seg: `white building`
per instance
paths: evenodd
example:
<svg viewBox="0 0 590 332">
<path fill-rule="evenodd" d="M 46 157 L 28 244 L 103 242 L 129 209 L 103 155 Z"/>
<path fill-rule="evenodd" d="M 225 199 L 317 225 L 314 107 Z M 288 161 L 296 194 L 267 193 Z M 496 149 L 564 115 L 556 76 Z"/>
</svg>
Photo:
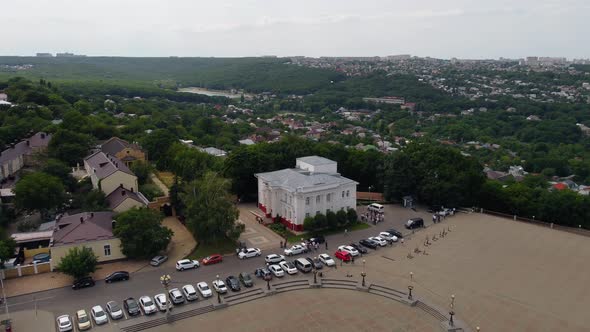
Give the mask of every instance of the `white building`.
<svg viewBox="0 0 590 332">
<path fill-rule="evenodd" d="M 280 214 L 283 223 L 290 229 L 302 231 L 304 219 L 308 216 L 313 216 L 320 213 L 325 214 L 329 211 L 336 212 L 340 210 L 356 209 L 356 181 L 343 177 L 337 172 L 337 162 L 325 158 L 316 156 L 309 156 L 296 159 L 296 168 L 280 170 L 272 172 L 255 174 L 258 180 L 258 207 L 269 217 L 275 217 Z"/>
</svg>

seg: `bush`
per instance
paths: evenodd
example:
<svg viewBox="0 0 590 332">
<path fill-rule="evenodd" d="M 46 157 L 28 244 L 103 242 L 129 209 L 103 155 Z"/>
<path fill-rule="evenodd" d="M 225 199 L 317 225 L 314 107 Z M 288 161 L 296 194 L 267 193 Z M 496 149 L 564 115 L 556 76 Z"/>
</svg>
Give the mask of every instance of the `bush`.
<svg viewBox="0 0 590 332">
<path fill-rule="evenodd" d="M 333 229 L 331 228 L 335 228 L 338 226 L 338 222 L 336 213 L 332 212 L 333 211 L 328 211 L 326 215 L 326 223 L 328 228 Z"/>
<path fill-rule="evenodd" d="M 23 220 L 17 224 L 17 230 L 20 232 L 29 232 L 35 230 L 39 225 L 35 221 L 31 220 Z"/>
<path fill-rule="evenodd" d="M 311 217 L 305 217 L 303 225 L 305 230 L 308 231 L 315 231 L 317 227 L 317 225 L 315 221 L 315 218 Z"/>
<path fill-rule="evenodd" d="M 339 210 L 336 214 L 336 217 L 338 225 L 342 226 L 347 224 L 348 221 L 347 212 L 343 210 Z"/>
<path fill-rule="evenodd" d="M 149 201 L 153 201 L 156 197 L 160 197 L 164 195 L 162 191 L 157 185 L 153 184 L 145 184 L 140 186 L 139 190 Z"/>
<path fill-rule="evenodd" d="M 349 209 L 347 212 L 347 216 L 348 222 L 349 224 L 353 224 L 357 223 L 358 219 L 358 216 L 356 210 L 352 209 Z"/>
</svg>

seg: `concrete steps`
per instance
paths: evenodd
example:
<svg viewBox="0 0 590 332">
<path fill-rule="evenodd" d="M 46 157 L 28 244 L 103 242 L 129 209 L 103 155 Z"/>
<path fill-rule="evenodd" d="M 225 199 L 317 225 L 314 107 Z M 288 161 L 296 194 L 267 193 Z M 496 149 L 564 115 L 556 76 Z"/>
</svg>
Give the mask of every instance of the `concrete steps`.
<svg viewBox="0 0 590 332">
<path fill-rule="evenodd" d="M 416 307 L 431 315 L 438 320 L 442 322 L 448 320 L 448 317 L 441 313 L 437 310 L 428 305 L 423 302 L 417 300 Z"/>
<path fill-rule="evenodd" d="M 310 284 L 309 280 L 305 279 L 298 279 L 296 280 L 292 280 L 278 283 L 272 284 L 272 286 L 276 291 L 278 293 L 304 289 L 308 289 L 310 288 Z"/>
<path fill-rule="evenodd" d="M 358 281 L 354 280 L 340 279 L 333 279 L 325 278 L 321 280 L 322 289 L 323 288 L 334 288 L 345 289 L 356 290 L 358 285 Z"/>
<path fill-rule="evenodd" d="M 126 332 L 137 332 L 149 329 L 176 321 L 192 317 L 210 312 L 216 310 L 212 304 L 207 306 L 198 308 L 179 313 L 171 314 L 169 322 L 165 317 L 161 317 L 151 320 L 144 322 L 121 328 L 121 331 Z"/>
<path fill-rule="evenodd" d="M 226 296 L 222 299 L 229 305 L 234 305 L 244 303 L 258 299 L 267 296 L 262 288 L 256 288 L 250 290 Z"/>
</svg>

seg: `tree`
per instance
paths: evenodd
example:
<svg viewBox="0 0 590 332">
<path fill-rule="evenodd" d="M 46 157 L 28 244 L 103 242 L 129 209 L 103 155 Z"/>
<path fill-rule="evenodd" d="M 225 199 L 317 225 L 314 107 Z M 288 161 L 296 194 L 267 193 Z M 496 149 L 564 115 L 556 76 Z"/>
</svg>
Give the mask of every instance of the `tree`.
<svg viewBox="0 0 590 332">
<path fill-rule="evenodd" d="M 114 233 L 121 241 L 122 251 L 127 257 L 140 259 L 143 258 L 151 258 L 166 249 L 172 237 L 173 233 L 170 229 L 162 225 L 162 215 L 155 211 L 145 208 L 135 208 L 124 212 L 116 216 L 116 223 Z"/>
<path fill-rule="evenodd" d="M 305 230 L 309 232 L 311 231 L 315 231 L 317 227 L 314 218 L 310 216 L 309 216 L 305 218 L 304 221 L 303 225 Z"/>
<path fill-rule="evenodd" d="M 348 223 L 350 224 L 354 224 L 358 222 L 358 217 L 357 213 L 355 209 L 348 209 L 347 214 Z"/>
<path fill-rule="evenodd" d="M 341 226 L 346 224 L 348 220 L 347 213 L 347 211 L 341 210 L 339 210 L 336 214 L 337 221 L 338 225 L 340 225 Z"/>
<path fill-rule="evenodd" d="M 236 222 L 240 213 L 235 206 L 229 192 L 230 186 L 230 181 L 217 175 L 217 173 L 207 171 L 201 179 L 195 180 L 187 184 L 184 189 L 184 193 L 180 194 L 185 206 L 188 227 L 196 238 L 203 243 L 211 243 L 226 238 L 233 240 L 237 240 L 239 236 L 244 229 L 244 225 Z"/>
<path fill-rule="evenodd" d="M 73 131 L 63 129 L 59 129 L 53 136 L 48 147 L 48 152 L 51 157 L 58 159 L 62 161 L 69 166 L 73 166 L 77 164 L 81 163 L 82 159 L 87 155 L 89 150 L 92 146 L 94 140 L 91 136 Z"/>
<path fill-rule="evenodd" d="M 149 163 L 141 161 L 136 161 L 130 167 L 131 171 L 135 174 L 138 179 L 139 186 L 140 185 L 146 184 L 148 180 L 153 169 L 151 165 Z"/>
<path fill-rule="evenodd" d="M 48 210 L 59 207 L 65 200 L 66 196 L 63 184 L 58 178 L 42 172 L 36 172 L 27 175 L 18 182 L 14 188 L 15 198 L 15 203 L 17 207 L 30 211 L 38 210 L 44 217 Z"/>
<path fill-rule="evenodd" d="M 64 185 L 68 188 L 69 191 L 73 191 L 76 186 L 76 179 L 73 178 L 71 174 L 71 169 L 66 164 L 59 160 L 55 159 L 48 159 L 43 161 L 43 165 L 42 172 L 56 177 L 60 179 Z"/>
<path fill-rule="evenodd" d="M 328 211 L 326 214 L 326 219 L 327 227 L 331 229 L 334 228 L 335 228 L 338 226 L 338 222 L 336 214 L 332 211 Z"/>
<path fill-rule="evenodd" d="M 0 263 L 1 263 L 14 256 L 14 255 L 16 244 L 15 240 L 10 236 L 8 234 L 4 229 L 0 229 Z"/>
<path fill-rule="evenodd" d="M 320 213 L 320 214 L 315 215 L 314 220 L 316 225 L 316 229 L 322 229 L 327 227 L 327 220 L 325 215 Z"/>
<path fill-rule="evenodd" d="M 142 142 L 142 146 L 146 149 L 151 160 L 156 161 L 159 168 L 165 168 L 168 164 L 163 158 L 167 156 L 167 153 L 170 148 L 178 139 L 169 131 L 164 129 L 158 129 L 149 134 Z"/>
<path fill-rule="evenodd" d="M 85 247 L 79 248 L 75 247 L 70 249 L 66 255 L 62 259 L 57 268 L 62 272 L 73 277 L 75 279 L 84 277 L 96 271 L 98 259 L 90 247 Z"/>
</svg>

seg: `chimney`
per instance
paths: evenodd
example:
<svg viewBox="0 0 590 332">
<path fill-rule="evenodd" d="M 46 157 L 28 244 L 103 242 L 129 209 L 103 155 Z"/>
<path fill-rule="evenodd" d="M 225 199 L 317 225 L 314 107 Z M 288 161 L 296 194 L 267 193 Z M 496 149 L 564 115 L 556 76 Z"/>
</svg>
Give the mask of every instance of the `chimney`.
<svg viewBox="0 0 590 332">
<path fill-rule="evenodd" d="M 126 195 L 126 191 L 124 190 L 122 190 L 121 193 L 122 196 L 125 196 Z"/>
<path fill-rule="evenodd" d="M 80 217 L 80 222 L 83 223 L 84 223 L 84 218 L 82 217 Z"/>
<path fill-rule="evenodd" d="M 26 140 L 26 145 L 29 146 L 30 146 L 30 141 L 28 140 Z"/>
<path fill-rule="evenodd" d="M 45 135 L 46 137 L 45 133 L 41 133 L 41 135 L 40 133 L 41 139 L 45 139 Z"/>
<path fill-rule="evenodd" d="M 115 229 L 116 224 L 116 220 L 112 220 L 111 225 L 112 225 L 112 229 Z"/>
<path fill-rule="evenodd" d="M 92 211 L 90 214 L 90 218 L 93 218 L 94 217 L 94 213 Z"/>
</svg>

